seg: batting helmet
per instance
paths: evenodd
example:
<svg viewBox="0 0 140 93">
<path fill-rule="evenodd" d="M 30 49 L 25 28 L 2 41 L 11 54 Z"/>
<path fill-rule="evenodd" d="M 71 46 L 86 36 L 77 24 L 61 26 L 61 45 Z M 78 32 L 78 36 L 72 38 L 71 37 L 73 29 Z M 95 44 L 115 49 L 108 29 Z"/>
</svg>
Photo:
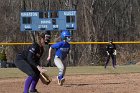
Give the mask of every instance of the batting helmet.
<svg viewBox="0 0 140 93">
<path fill-rule="evenodd" d="M 67 36 L 68 37 L 71 37 L 71 35 L 69 31 L 67 30 L 63 30 L 65 31 L 62 31 L 61 35 L 61 39 L 65 40 Z"/>
</svg>

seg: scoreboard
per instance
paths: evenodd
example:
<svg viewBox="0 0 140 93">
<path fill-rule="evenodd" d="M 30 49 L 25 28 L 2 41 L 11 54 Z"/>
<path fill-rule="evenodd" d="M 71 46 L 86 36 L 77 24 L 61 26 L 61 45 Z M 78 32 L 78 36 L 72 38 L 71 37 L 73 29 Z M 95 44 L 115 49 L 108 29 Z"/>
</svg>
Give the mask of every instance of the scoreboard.
<svg viewBox="0 0 140 93">
<path fill-rule="evenodd" d="M 65 10 L 61 11 L 62 10 L 58 11 L 24 11 L 20 12 L 20 31 L 42 31 L 51 30 L 49 31 L 56 30 L 54 31 L 59 30 L 77 30 L 77 22 L 76 15 L 77 11 L 76 10 L 68 11 L 69 10 L 63 11 Z"/>
</svg>

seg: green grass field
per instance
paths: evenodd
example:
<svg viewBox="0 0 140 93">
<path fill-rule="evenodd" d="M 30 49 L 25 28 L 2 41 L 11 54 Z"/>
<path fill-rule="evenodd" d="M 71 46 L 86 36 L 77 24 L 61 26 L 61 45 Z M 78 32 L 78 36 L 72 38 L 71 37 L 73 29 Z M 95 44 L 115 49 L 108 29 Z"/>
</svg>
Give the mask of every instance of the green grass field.
<svg viewBox="0 0 140 93">
<path fill-rule="evenodd" d="M 123 66 L 117 66 L 117 68 L 115 69 L 112 68 L 112 66 L 108 66 L 107 69 L 103 69 L 105 68 L 102 66 L 83 66 L 71 67 L 67 67 L 66 75 L 79 75 L 83 74 L 81 75 L 88 74 L 116 74 L 131 73 L 140 73 L 140 66 L 138 65 L 127 65 Z M 9 78 L 22 78 L 26 76 L 27 75 L 23 73 L 23 72 L 16 68 L 0 68 L 0 79 Z M 57 75 L 58 71 L 56 67 L 46 67 L 47 71 L 48 69 L 47 73 L 51 76 L 53 76 Z"/>
</svg>

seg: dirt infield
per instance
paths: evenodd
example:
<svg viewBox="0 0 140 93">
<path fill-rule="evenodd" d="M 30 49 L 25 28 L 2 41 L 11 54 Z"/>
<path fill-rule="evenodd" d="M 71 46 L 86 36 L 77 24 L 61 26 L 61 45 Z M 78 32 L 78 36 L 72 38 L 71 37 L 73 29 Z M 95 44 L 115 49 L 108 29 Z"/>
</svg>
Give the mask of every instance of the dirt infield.
<svg viewBox="0 0 140 93">
<path fill-rule="evenodd" d="M 78 75 L 72 76 L 72 75 L 64 77 L 66 78 L 66 80 L 63 86 L 59 86 L 57 85 L 57 81 L 56 77 L 52 77 L 53 79 L 53 80 L 50 85 L 46 86 L 47 85 L 43 85 L 39 80 L 39 83 L 37 87 L 40 92 L 41 93 L 140 93 L 140 73 L 135 73 L 131 74 L 113 74 L 95 75 Z M 23 91 L 24 79 L 22 78 L 15 78 L 11 79 L 11 78 L 9 79 L 0 79 L 0 93 L 22 93 Z"/>
</svg>

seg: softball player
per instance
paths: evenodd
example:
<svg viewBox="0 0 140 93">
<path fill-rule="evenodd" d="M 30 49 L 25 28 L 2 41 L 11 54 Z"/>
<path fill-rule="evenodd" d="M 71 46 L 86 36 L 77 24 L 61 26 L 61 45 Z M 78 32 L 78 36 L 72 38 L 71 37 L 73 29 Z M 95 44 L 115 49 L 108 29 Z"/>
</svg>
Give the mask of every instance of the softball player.
<svg viewBox="0 0 140 93">
<path fill-rule="evenodd" d="M 27 50 L 25 50 L 17 55 L 15 62 L 15 65 L 22 71 L 28 75 L 27 79 L 25 81 L 24 89 L 24 93 L 38 93 L 36 87 L 37 84 L 40 77 L 40 73 L 45 72 L 43 71 L 47 71 L 41 67 L 40 64 L 40 57 L 42 56 L 44 49 L 45 43 L 49 43 L 50 42 L 45 42 L 49 40 L 45 40 L 45 34 L 41 34 L 39 37 L 38 42 L 37 44 L 36 42 L 31 45 Z M 29 90 L 30 88 L 30 92 Z"/>
<path fill-rule="evenodd" d="M 69 31 L 65 30 L 63 32 L 62 30 L 61 37 L 62 41 L 59 42 L 55 44 L 51 45 L 50 49 L 49 47 L 49 52 L 47 60 L 49 61 L 51 58 L 51 53 L 52 49 L 55 49 L 56 50 L 54 60 L 54 62 L 57 67 L 59 71 L 57 78 L 58 80 L 58 85 L 61 85 L 59 86 L 63 85 L 64 80 L 65 82 L 64 74 L 65 76 L 66 66 L 66 62 L 64 62 L 65 58 L 66 58 L 68 53 L 69 53 L 70 48 L 70 44 L 67 42 L 70 42 L 71 38 L 71 35 Z"/>
<path fill-rule="evenodd" d="M 108 44 L 106 48 L 107 56 L 107 61 L 105 63 L 105 67 L 106 69 L 108 62 L 109 64 L 110 56 L 112 58 L 112 62 L 113 68 L 115 68 L 116 62 L 116 47 L 114 43 L 113 45 L 113 40 L 110 40 L 109 42 L 109 46 Z"/>
</svg>

